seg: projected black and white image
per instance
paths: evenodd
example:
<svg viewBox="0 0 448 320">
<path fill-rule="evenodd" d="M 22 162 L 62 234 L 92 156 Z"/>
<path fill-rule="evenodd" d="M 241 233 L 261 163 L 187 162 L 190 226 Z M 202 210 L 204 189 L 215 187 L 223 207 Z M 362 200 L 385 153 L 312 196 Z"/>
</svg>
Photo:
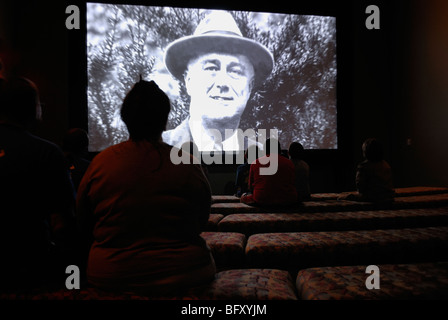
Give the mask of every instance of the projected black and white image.
<svg viewBox="0 0 448 320">
<path fill-rule="evenodd" d="M 88 112 L 90 151 L 99 151 L 128 138 L 127 130 L 119 115 L 124 96 L 139 79 L 154 80 L 170 98 L 172 105 L 166 131 L 163 136 L 165 142 L 174 145 L 190 140 L 194 141 L 201 151 L 222 149 L 226 151 L 241 150 L 254 141 L 247 139 L 242 145 L 235 129 L 258 131 L 276 129 L 282 146 L 286 148 L 293 141 L 300 141 L 306 149 L 337 149 L 336 52 L 336 19 L 332 17 L 255 12 L 87 3 Z M 206 134 L 211 132 L 211 138 L 221 134 L 219 146 Z"/>
</svg>

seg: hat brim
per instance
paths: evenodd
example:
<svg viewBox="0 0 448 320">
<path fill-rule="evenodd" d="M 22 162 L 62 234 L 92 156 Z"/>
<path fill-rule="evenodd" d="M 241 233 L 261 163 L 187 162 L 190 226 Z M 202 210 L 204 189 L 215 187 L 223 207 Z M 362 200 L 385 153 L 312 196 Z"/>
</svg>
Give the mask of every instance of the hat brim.
<svg viewBox="0 0 448 320">
<path fill-rule="evenodd" d="M 165 52 L 164 62 L 169 72 L 177 79 L 183 80 L 185 71 L 190 60 L 203 54 L 212 53 L 220 53 L 240 55 L 245 55 L 253 65 L 255 76 L 255 86 L 259 85 L 266 80 L 272 71 L 274 64 L 274 60 L 272 55 L 267 48 L 255 41 L 250 39 L 231 35 L 221 35 L 217 34 L 209 35 L 205 34 L 203 35 L 189 36 L 181 38 L 171 43 L 167 48 Z"/>
</svg>

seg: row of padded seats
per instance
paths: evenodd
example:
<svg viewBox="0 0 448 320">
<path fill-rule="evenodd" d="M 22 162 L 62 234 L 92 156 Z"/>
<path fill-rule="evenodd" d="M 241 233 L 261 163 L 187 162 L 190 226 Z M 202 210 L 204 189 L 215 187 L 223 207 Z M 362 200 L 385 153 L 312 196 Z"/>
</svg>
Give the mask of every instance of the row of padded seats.
<svg viewBox="0 0 448 320">
<path fill-rule="evenodd" d="M 294 280 L 288 272 L 283 270 L 263 269 L 234 269 L 217 272 L 213 282 L 207 285 L 193 288 L 175 295 L 167 296 L 146 296 L 129 293 L 104 291 L 90 286 L 83 286 L 78 290 L 69 290 L 65 288 L 41 288 L 30 291 L 26 291 L 4 292 L 0 293 L 0 300 L 298 300 L 296 288 Z"/>
<path fill-rule="evenodd" d="M 381 208 L 369 208 L 369 204 L 344 202 L 332 199 L 330 194 L 321 194 L 310 201 L 308 213 L 294 212 L 282 213 L 283 208 L 277 208 L 281 214 L 269 212 L 255 212 L 259 220 L 267 220 L 249 231 L 242 228 L 239 232 L 223 231 L 224 222 L 231 220 L 228 212 L 215 211 L 211 214 L 207 231 L 201 233 L 213 252 L 218 269 L 215 280 L 210 284 L 168 297 L 145 297 L 132 294 L 106 292 L 85 286 L 78 290 L 57 289 L 53 290 L 40 289 L 34 292 L 20 292 L 0 293 L 0 299 L 67 300 L 152 300 L 156 299 L 171 300 L 189 299 L 204 300 L 210 299 L 225 300 L 286 300 L 309 299 L 363 299 L 424 298 L 445 297 L 448 291 L 447 258 L 448 229 L 445 225 L 448 188 L 409 188 L 399 196 L 411 200 L 406 202 L 410 209 L 415 205 L 419 210 L 406 210 L 402 207 L 385 210 Z M 381 271 L 381 290 L 367 290 L 364 282 L 366 278 L 365 268 L 367 264 L 377 264 Z M 214 205 L 237 204 L 231 196 L 214 196 Z M 379 226 L 387 221 L 388 228 L 377 229 L 367 227 L 374 223 Z M 333 228 L 322 228 L 326 224 L 331 225 L 336 224 Z M 233 211 L 237 216 L 248 213 Z M 341 205 L 352 209 L 336 209 Z M 282 230 L 282 226 L 295 228 Z"/>
<path fill-rule="evenodd" d="M 405 209 L 395 210 L 378 210 L 306 213 L 251 213 L 231 214 L 225 216 L 221 214 L 212 214 L 210 217 L 207 231 L 232 232 L 242 233 L 248 236 L 259 233 L 284 232 L 321 231 L 384 229 L 420 227 L 439 225 L 448 225 L 448 207 L 433 208 Z"/>
<path fill-rule="evenodd" d="M 268 233 L 252 235 L 247 241 L 245 252 L 248 265 L 252 267 L 260 267 L 277 268 L 287 270 L 295 274 L 298 270 L 311 267 L 364 264 L 401 263 L 443 261 L 448 261 L 448 227 L 428 227 L 422 228 L 375 230 L 363 230 L 331 232 Z"/>
<path fill-rule="evenodd" d="M 429 263 L 395 264 L 384 264 L 378 265 L 380 272 L 379 285 L 379 289 L 368 290 L 365 285 L 366 279 L 366 266 L 339 266 L 310 268 L 299 271 L 296 280 L 297 293 L 298 299 L 305 300 L 392 300 L 396 299 L 401 300 L 444 300 L 448 299 L 448 262 L 431 262 Z"/>
<path fill-rule="evenodd" d="M 285 270 L 295 275 L 300 269 L 323 266 L 367 264 L 424 262 L 448 260 L 448 226 L 438 227 L 367 230 L 304 232 L 276 233 L 265 233 L 252 235 L 248 238 L 241 233 L 227 232 L 203 232 L 202 236 L 212 250 L 218 269 L 222 270 L 234 268 L 265 268 Z"/>
<path fill-rule="evenodd" d="M 166 297 L 151 297 L 132 294 L 102 291 L 91 287 L 84 287 L 79 290 L 69 290 L 65 289 L 51 290 L 45 289 L 26 292 L 0 293 L 0 300 L 167 300 L 285 300 L 318 300 L 401 299 L 448 299 L 448 262 L 433 262 L 431 263 L 396 264 L 378 265 L 380 272 L 380 290 L 367 290 L 365 285 L 366 277 L 365 266 L 343 266 L 310 268 L 299 271 L 295 280 L 287 271 L 268 269 L 239 269 L 223 271 L 217 273 L 215 280 L 209 285 L 191 289 L 179 295 Z"/>
<path fill-rule="evenodd" d="M 223 268 L 269 268 L 286 271 L 295 279 L 296 295 L 301 299 L 446 299 L 448 290 L 448 192 L 448 188 L 414 187 L 396 189 L 397 197 L 394 204 L 386 209 L 367 203 L 336 200 L 339 194 L 314 194 L 311 200 L 293 208 L 257 208 L 238 203 L 239 199 L 232 196 L 215 196 L 208 232 L 202 234 L 213 250 L 219 266 Z M 365 285 L 367 265 L 378 265 L 381 271 L 381 290 L 368 290 Z"/>
<path fill-rule="evenodd" d="M 418 187 L 408 187 L 396 188 L 395 191 L 396 197 L 415 196 L 424 195 L 443 194 L 448 192 L 448 188 L 444 187 L 431 187 L 422 186 Z M 338 193 L 315 193 L 311 195 L 311 201 L 328 200 L 336 200 L 342 194 Z M 226 203 L 239 202 L 240 199 L 238 197 L 231 195 L 214 195 L 212 200 L 216 203 Z"/>
<path fill-rule="evenodd" d="M 448 193 L 441 193 L 439 194 L 417 195 L 396 197 L 393 203 L 386 206 L 378 205 L 368 202 L 363 202 L 343 200 L 330 200 L 306 201 L 300 204 L 282 207 L 282 206 L 269 207 L 251 206 L 243 203 L 230 201 L 226 202 L 213 202 L 210 213 L 226 215 L 238 213 L 305 213 L 324 212 L 353 211 L 386 209 L 424 208 L 448 205 Z"/>
</svg>

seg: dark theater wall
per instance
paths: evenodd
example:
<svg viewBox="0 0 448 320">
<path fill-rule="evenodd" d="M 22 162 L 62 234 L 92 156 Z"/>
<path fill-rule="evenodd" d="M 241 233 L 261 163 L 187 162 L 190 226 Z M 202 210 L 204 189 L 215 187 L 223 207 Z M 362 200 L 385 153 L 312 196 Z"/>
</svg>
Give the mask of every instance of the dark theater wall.
<svg viewBox="0 0 448 320">
<path fill-rule="evenodd" d="M 43 122 L 39 127 L 36 133 L 42 137 L 60 144 L 62 136 L 67 129 L 68 122 L 67 115 L 68 106 L 67 97 L 67 82 L 68 76 L 66 32 L 65 23 L 65 1 L 13 1 L 7 0 L 0 3 L 0 57 L 4 62 L 7 73 L 17 73 L 34 81 L 38 86 L 43 106 Z"/>
<path fill-rule="evenodd" d="M 381 29 L 373 31 L 357 27 L 355 29 L 353 99 L 353 127 L 354 159 L 360 160 L 359 147 L 365 137 L 375 136 L 382 140 L 386 148 L 386 154 L 394 170 L 396 185 L 401 186 L 423 185 L 448 186 L 448 148 L 445 141 L 448 137 L 447 123 L 448 119 L 448 21 L 448 2 L 441 0 L 415 1 L 374 1 L 381 9 Z M 370 1 L 355 1 L 352 8 L 357 12 L 370 3 Z M 357 14 L 353 14 L 355 21 L 361 17 Z"/>
<path fill-rule="evenodd" d="M 362 161 L 361 145 L 366 138 L 375 137 L 379 139 L 384 146 L 386 158 L 394 169 L 395 183 L 399 185 L 403 184 L 407 174 L 401 164 L 403 160 L 401 155 L 406 152 L 408 132 L 409 115 L 407 106 L 409 102 L 409 49 L 411 36 L 409 27 L 412 23 L 410 16 L 412 9 L 411 1 L 400 1 L 352 1 L 353 30 L 352 101 L 352 132 L 351 137 L 353 157 L 355 163 Z M 364 14 L 366 7 L 371 4 L 376 4 L 380 10 L 380 29 L 367 29 L 364 25 L 368 14 Z M 355 176 L 355 168 L 352 169 L 351 176 Z"/>
<path fill-rule="evenodd" d="M 413 151 L 416 157 L 417 167 L 410 169 L 417 175 L 416 179 L 432 185 L 448 185 L 448 56 L 448 2 L 443 0 L 433 0 L 429 1 L 418 1 L 415 6 L 413 14 L 414 21 L 411 54 L 411 67 L 412 72 L 410 94 L 411 133 L 413 141 Z"/>
<path fill-rule="evenodd" d="M 342 135 L 343 156 L 334 161 L 311 156 L 311 167 L 315 172 L 314 192 L 349 190 L 354 187 L 354 165 L 361 160 L 360 145 L 366 137 L 377 136 L 385 145 L 387 158 L 394 167 L 396 186 L 425 185 L 448 185 L 448 147 L 446 147 L 448 111 L 448 4 L 447 0 L 413 0 L 379 1 L 349 0 L 343 1 L 328 1 L 333 9 L 337 5 L 345 20 L 342 27 L 344 54 L 340 65 L 343 84 L 340 103 L 344 110 L 341 129 Z M 82 99 L 73 103 L 83 75 L 74 75 L 71 71 L 82 67 L 85 62 L 74 60 L 71 52 L 76 45 L 72 39 L 82 39 L 80 31 L 65 29 L 65 7 L 71 3 L 63 1 L 29 1 L 7 0 L 0 3 L 0 55 L 9 72 L 16 71 L 35 81 L 40 89 L 42 101 L 45 105 L 44 120 L 37 133 L 47 139 L 60 144 L 64 132 L 77 116 L 75 123 L 82 121 L 82 117 L 76 111 L 77 103 L 82 104 Z M 380 30 L 368 30 L 365 26 L 366 6 L 376 4 L 380 10 Z M 210 172 L 217 178 L 214 182 L 215 193 L 222 193 L 228 181 L 234 178 L 234 168 Z M 291 1 L 278 1 L 270 9 L 286 12 L 291 8 Z M 304 1 L 299 3 L 305 5 L 312 1 Z M 163 4 L 162 0 L 154 2 L 158 5 Z M 176 1 L 167 1 L 170 6 Z"/>
</svg>

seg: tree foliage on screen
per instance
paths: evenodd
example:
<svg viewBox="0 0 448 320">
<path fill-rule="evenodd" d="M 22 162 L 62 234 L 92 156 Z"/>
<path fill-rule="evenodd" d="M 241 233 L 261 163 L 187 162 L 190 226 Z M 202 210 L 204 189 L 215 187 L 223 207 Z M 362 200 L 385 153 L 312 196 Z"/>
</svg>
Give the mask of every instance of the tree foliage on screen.
<svg viewBox="0 0 448 320">
<path fill-rule="evenodd" d="M 269 20 L 258 23 L 262 15 L 255 12 L 230 11 L 240 28 L 243 36 L 259 41 L 273 52 L 275 64 L 272 74 L 258 90 L 253 93 L 241 120 L 240 127 L 244 129 L 277 129 L 282 146 L 286 149 L 291 141 L 300 141 L 307 149 L 337 149 L 336 74 L 336 50 L 335 19 L 330 17 L 269 14 Z M 88 77 L 89 131 L 92 151 L 98 151 L 127 139 L 128 135 L 126 128 L 119 118 L 119 112 L 123 98 L 139 78 L 155 80 L 170 97 L 172 104 L 168 129 L 175 127 L 188 115 L 189 97 L 182 82 L 174 82 L 162 64 L 163 50 L 171 42 L 181 37 L 193 34 L 196 27 L 207 12 L 202 9 L 168 8 L 124 5 L 88 4 L 87 19 L 88 45 L 87 49 L 88 67 Z"/>
</svg>

